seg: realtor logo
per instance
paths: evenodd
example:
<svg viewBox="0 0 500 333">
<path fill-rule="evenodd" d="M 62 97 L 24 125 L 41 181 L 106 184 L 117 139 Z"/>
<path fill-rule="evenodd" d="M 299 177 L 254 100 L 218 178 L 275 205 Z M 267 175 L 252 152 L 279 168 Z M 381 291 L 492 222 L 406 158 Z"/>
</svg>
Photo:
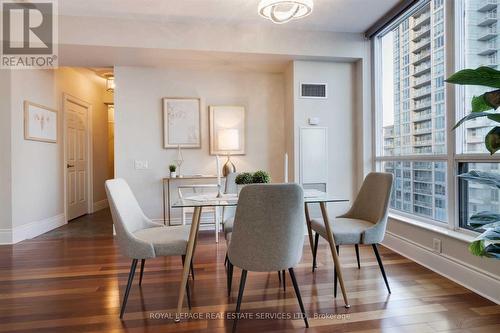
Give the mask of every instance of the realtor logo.
<svg viewBox="0 0 500 333">
<path fill-rule="evenodd" d="M 37 1 L 23 1 L 1 0 L 2 16 L 2 39 L 1 68 L 52 68 L 57 67 L 56 41 L 57 33 L 57 21 L 56 2 L 53 0 Z"/>
</svg>

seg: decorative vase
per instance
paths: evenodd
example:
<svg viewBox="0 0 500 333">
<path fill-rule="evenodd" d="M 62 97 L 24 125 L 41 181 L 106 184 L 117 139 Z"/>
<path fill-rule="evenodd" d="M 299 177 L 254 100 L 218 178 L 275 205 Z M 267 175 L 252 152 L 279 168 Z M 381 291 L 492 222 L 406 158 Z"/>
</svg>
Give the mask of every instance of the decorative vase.
<svg viewBox="0 0 500 333">
<path fill-rule="evenodd" d="M 177 173 L 174 171 L 175 172 L 170 172 L 170 178 L 176 178 L 177 177 Z"/>
</svg>

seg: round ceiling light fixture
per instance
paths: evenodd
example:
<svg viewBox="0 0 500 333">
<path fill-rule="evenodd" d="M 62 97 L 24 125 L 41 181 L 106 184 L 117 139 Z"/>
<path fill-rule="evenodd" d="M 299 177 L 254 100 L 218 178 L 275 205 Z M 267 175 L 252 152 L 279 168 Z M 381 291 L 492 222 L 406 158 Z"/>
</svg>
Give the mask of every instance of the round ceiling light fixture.
<svg viewBox="0 0 500 333">
<path fill-rule="evenodd" d="M 294 19 L 297 19 L 305 17 L 311 14 L 313 10 L 313 0 L 261 0 L 258 7 L 258 13 L 263 17 L 269 19 L 273 22 L 277 24 L 282 24 L 290 21 Z"/>
</svg>

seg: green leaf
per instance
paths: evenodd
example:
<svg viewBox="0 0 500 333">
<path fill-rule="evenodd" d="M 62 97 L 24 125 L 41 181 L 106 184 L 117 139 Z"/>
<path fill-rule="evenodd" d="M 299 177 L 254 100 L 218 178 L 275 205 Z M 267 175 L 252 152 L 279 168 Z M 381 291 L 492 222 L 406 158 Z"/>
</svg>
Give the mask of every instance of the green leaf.
<svg viewBox="0 0 500 333">
<path fill-rule="evenodd" d="M 469 219 L 469 223 L 471 227 L 476 228 L 474 229 L 483 228 L 483 230 L 486 226 L 495 224 L 495 223 L 500 221 L 500 213 L 498 213 L 490 211 L 482 211 L 472 215 Z"/>
<path fill-rule="evenodd" d="M 489 186 L 499 188 L 500 190 L 500 174 L 498 174 L 490 172 L 479 171 L 475 170 L 472 170 L 466 173 L 462 174 L 461 173 L 458 177 L 466 181 L 470 181 L 481 184 Z"/>
<path fill-rule="evenodd" d="M 481 117 L 487 117 L 492 120 L 499 122 L 500 122 L 500 113 L 484 112 L 472 112 L 460 120 L 452 129 L 453 130 L 454 130 L 461 125 L 466 121 Z"/>
<path fill-rule="evenodd" d="M 495 243 L 500 243 L 500 228 L 495 228 L 497 229 L 489 229 L 484 232 L 475 239 L 475 241 L 479 240 L 484 241 Z"/>
<path fill-rule="evenodd" d="M 477 113 L 487 111 L 495 108 L 485 100 L 485 94 L 482 95 L 473 97 L 471 103 L 472 113 Z"/>
<path fill-rule="evenodd" d="M 490 153 L 492 155 L 497 151 L 500 149 L 500 127 L 495 127 L 486 135 L 485 140 L 485 145 L 487 149 Z"/>
<path fill-rule="evenodd" d="M 500 107 L 500 90 L 496 90 L 485 93 L 484 96 L 483 94 L 485 102 L 490 105 L 495 109 L 498 109 L 496 108 Z"/>
<path fill-rule="evenodd" d="M 474 69 L 467 69 L 457 72 L 447 79 L 446 82 L 454 84 L 465 85 L 478 85 L 492 87 L 496 88 L 500 88 L 500 72 L 492 68 L 485 66 Z"/>
<path fill-rule="evenodd" d="M 487 257 L 491 258 L 500 259 L 500 245 L 495 244 L 491 244 L 487 246 L 486 246 L 484 250 L 484 255 Z"/>
<path fill-rule="evenodd" d="M 482 226 L 481 229 L 487 230 L 490 229 L 496 229 L 500 228 L 500 221 L 497 222 L 489 223 Z"/>
<path fill-rule="evenodd" d="M 484 254 L 484 242 L 480 240 L 475 240 L 469 244 L 469 250 L 473 255 L 478 256 L 483 256 Z"/>
</svg>

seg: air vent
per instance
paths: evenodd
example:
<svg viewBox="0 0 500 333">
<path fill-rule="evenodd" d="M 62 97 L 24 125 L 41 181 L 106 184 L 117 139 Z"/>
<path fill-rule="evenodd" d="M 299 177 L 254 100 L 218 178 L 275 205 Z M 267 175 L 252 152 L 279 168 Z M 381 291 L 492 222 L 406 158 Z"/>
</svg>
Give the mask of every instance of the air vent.
<svg viewBox="0 0 500 333">
<path fill-rule="evenodd" d="M 303 98 L 315 98 L 326 99 L 327 97 L 327 85 L 325 84 L 320 84 L 302 83 L 301 86 L 300 97 Z"/>
</svg>

